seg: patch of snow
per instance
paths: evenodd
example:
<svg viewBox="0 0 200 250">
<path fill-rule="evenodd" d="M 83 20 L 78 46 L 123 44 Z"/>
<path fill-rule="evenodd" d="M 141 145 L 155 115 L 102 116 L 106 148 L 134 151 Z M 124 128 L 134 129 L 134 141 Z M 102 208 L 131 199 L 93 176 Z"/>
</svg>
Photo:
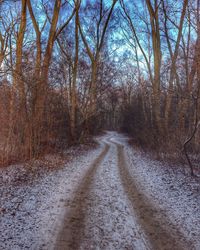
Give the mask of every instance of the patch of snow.
<svg viewBox="0 0 200 250">
<path fill-rule="evenodd" d="M 133 179 L 136 180 L 138 187 L 154 205 L 160 213 L 158 216 L 162 215 L 169 222 L 166 222 L 177 228 L 181 235 L 190 242 L 190 249 L 194 249 L 196 250 L 200 249 L 200 181 L 185 174 L 181 166 L 174 166 L 167 163 L 161 162 L 154 160 L 137 150 L 135 150 L 128 145 L 126 145 L 127 158 L 129 161 L 129 166 L 130 173 Z"/>
<path fill-rule="evenodd" d="M 50 249 L 54 243 L 56 234 L 65 211 L 64 200 L 72 195 L 72 193 L 80 179 L 89 166 L 90 162 L 99 154 L 101 147 L 96 149 L 80 153 L 73 149 L 68 150 L 67 154 L 70 155 L 70 161 L 65 162 L 64 166 L 53 170 L 49 170 L 45 167 L 41 166 L 35 171 L 30 171 L 30 169 L 22 165 L 11 166 L 7 168 L 0 169 L 0 249 L 6 250 L 39 249 Z"/>
</svg>

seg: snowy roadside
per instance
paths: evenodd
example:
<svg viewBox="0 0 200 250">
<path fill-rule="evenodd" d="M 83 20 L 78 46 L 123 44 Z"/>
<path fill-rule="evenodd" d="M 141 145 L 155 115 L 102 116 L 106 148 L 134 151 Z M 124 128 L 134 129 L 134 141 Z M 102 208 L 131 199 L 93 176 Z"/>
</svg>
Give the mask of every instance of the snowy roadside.
<svg viewBox="0 0 200 250">
<path fill-rule="evenodd" d="M 46 163 L 38 162 L 33 163 L 32 168 L 25 166 L 17 165 L 2 169 L 0 169 L 0 249 L 4 250 L 41 249 L 49 249 L 54 244 L 56 233 L 56 228 L 59 228 L 59 223 L 61 222 L 65 212 L 65 201 L 71 196 L 73 191 L 84 173 L 90 165 L 91 161 L 96 158 L 101 150 L 102 146 L 96 147 L 95 145 L 93 151 L 84 146 L 78 148 L 70 149 L 66 152 L 67 156 L 67 160 L 58 159 L 57 161 L 51 160 L 52 156 L 47 157 L 51 164 L 55 164 L 57 162 L 60 167 L 43 166 Z"/>
<path fill-rule="evenodd" d="M 154 160 L 126 144 L 125 150 L 129 164 L 130 175 L 136 182 L 139 191 L 143 193 L 152 204 L 152 208 L 154 208 L 153 215 L 158 221 L 163 219 L 172 231 L 177 229 L 180 235 L 181 240 L 181 235 L 190 242 L 190 249 L 200 250 L 200 179 L 195 179 L 185 175 L 181 170 L 181 166 L 174 166 Z"/>
<path fill-rule="evenodd" d="M 153 224 L 153 229 L 157 228 L 166 231 L 163 241 L 164 244 L 172 240 L 165 237 L 172 235 L 181 246 L 189 242 L 183 249 L 192 250 L 200 250 L 200 185 L 199 181 L 184 175 L 178 166 L 174 166 L 154 160 L 127 144 L 127 138 L 115 132 L 109 132 L 100 138 L 101 145 L 87 151 L 85 147 L 68 150 L 66 158 L 51 159 L 54 156 L 48 156 L 46 162 L 51 162 L 46 165 L 39 161 L 29 167 L 25 166 L 12 166 L 6 169 L 0 169 L 0 249 L 5 250 L 39 249 L 46 250 L 52 249 L 62 226 L 64 219 L 71 219 L 78 228 L 78 232 L 83 230 L 82 249 L 125 249 L 147 249 L 145 233 L 149 233 L 144 224 L 140 224 L 141 220 L 136 219 L 143 213 L 153 218 L 147 223 Z M 127 167 L 128 171 L 128 179 L 137 185 L 132 186 L 129 182 L 121 183 L 120 174 L 124 172 Z M 153 239 L 160 236 L 156 230 L 146 237 Z M 108 150 L 102 156 L 102 162 L 97 160 L 106 147 L 107 144 Z M 71 212 L 72 218 L 66 218 L 66 211 Z M 77 218 L 74 210 L 83 212 Z M 75 238 L 79 241 L 81 235 L 77 234 Z M 88 171 L 91 167 L 95 168 L 93 172 Z M 128 192 L 134 200 L 129 200 Z M 143 199 L 147 202 L 138 202 Z M 170 249 L 166 246 L 161 249 Z M 127 157 L 122 158 L 122 153 Z M 80 221 L 84 224 L 81 228 Z M 70 232 L 76 232 L 76 228 Z M 78 196 L 74 195 L 76 190 Z"/>
</svg>

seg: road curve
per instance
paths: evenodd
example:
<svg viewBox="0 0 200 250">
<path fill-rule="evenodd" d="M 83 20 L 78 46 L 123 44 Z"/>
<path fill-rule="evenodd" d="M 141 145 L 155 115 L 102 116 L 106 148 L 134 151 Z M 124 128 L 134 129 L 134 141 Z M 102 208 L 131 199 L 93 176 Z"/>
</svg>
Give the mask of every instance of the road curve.
<svg viewBox="0 0 200 250">
<path fill-rule="evenodd" d="M 92 162 L 88 170 L 78 184 L 70 204 L 66 204 L 67 211 L 56 241 L 54 250 L 63 250 L 94 249 L 111 250 L 115 249 L 142 250 L 159 249 L 166 250 L 177 249 L 175 250 L 192 249 L 189 243 L 185 241 L 183 246 L 178 239 L 184 238 L 176 227 L 172 227 L 168 226 L 166 215 L 162 212 L 158 218 L 155 214 L 160 212 L 156 207 L 139 188 L 135 179 L 129 174 L 129 165 L 126 158 L 125 143 L 125 139 L 117 133 L 110 132 L 100 140 L 103 147 L 102 151 L 98 157 Z"/>
</svg>

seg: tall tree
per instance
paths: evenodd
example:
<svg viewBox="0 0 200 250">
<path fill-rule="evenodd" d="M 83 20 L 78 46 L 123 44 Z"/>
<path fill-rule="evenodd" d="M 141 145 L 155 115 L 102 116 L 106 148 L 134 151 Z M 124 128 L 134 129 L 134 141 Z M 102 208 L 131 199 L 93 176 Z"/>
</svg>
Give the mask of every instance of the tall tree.
<svg viewBox="0 0 200 250">
<path fill-rule="evenodd" d="M 44 140 L 45 132 L 44 124 L 46 99 L 48 90 L 48 77 L 49 69 L 52 57 L 54 43 L 56 39 L 62 31 L 69 23 L 73 17 L 75 12 L 75 8 L 71 14 L 64 23 L 64 24 L 57 28 L 58 20 L 61 7 L 61 0 L 56 0 L 54 6 L 52 18 L 50 18 L 47 13 L 47 18 L 50 23 L 50 27 L 48 36 L 47 43 L 44 54 L 43 59 L 41 53 L 42 53 L 41 32 L 38 24 L 35 17 L 30 0 L 28 0 L 28 7 L 30 15 L 34 28 L 36 35 L 36 39 L 37 51 L 35 69 L 35 75 L 34 79 L 36 80 L 36 85 L 34 89 L 33 98 L 33 105 L 32 110 L 33 108 L 32 133 L 32 143 L 31 141 L 32 148 L 31 150 L 33 155 L 38 154 L 42 140 Z"/>
<path fill-rule="evenodd" d="M 96 24 L 95 29 L 95 35 L 96 35 L 95 39 L 95 43 L 93 48 L 89 41 L 88 42 L 87 37 L 90 35 L 85 33 L 82 27 L 81 21 L 79 21 L 79 28 L 81 37 L 91 62 L 91 75 L 90 94 L 90 108 L 91 106 L 90 112 L 93 116 L 96 111 L 97 90 L 97 70 L 98 64 L 100 57 L 100 53 L 104 44 L 105 37 L 108 26 L 114 7 L 117 2 L 117 0 L 113 0 L 112 3 L 111 7 L 105 12 L 104 8 L 104 4 L 103 0 L 100 0 L 100 7 L 98 10 L 98 15 Z M 106 12 L 108 12 L 107 16 L 106 17 Z"/>
<path fill-rule="evenodd" d="M 79 51 L 79 16 L 80 0 L 77 0 L 75 3 L 76 12 L 75 17 L 75 51 L 73 67 L 73 75 L 71 93 L 71 101 L 70 120 L 70 125 L 72 141 L 74 142 L 76 139 L 76 117 L 77 101 L 77 97 L 76 99 L 77 94 L 76 85 L 78 69 Z"/>
<path fill-rule="evenodd" d="M 154 7 L 152 4 L 150 0 L 146 0 L 146 2 L 149 14 L 151 26 L 151 32 L 153 48 L 154 62 L 154 70 L 153 91 L 153 111 L 155 118 L 156 124 L 159 128 L 160 124 L 161 126 L 160 121 L 160 78 L 161 60 L 162 56 L 161 49 L 160 30 L 159 9 L 160 2 L 156 0 L 154 0 Z"/>
<path fill-rule="evenodd" d="M 166 127 L 168 127 L 169 123 L 169 117 L 171 109 L 172 99 L 174 90 L 173 85 L 174 78 L 176 77 L 176 63 L 178 55 L 180 45 L 182 34 L 183 27 L 184 21 L 185 16 L 188 4 L 188 0 L 184 0 L 180 18 L 179 24 L 177 28 L 177 37 L 175 45 L 174 51 L 172 51 L 172 46 L 170 42 L 167 26 L 167 22 L 168 18 L 165 7 L 164 2 L 165 1 L 162 1 L 163 5 L 163 10 L 165 18 L 165 34 L 171 59 L 170 74 L 169 81 L 168 86 L 169 84 L 169 92 L 167 96 L 167 99 L 165 111 L 165 119 Z"/>
</svg>

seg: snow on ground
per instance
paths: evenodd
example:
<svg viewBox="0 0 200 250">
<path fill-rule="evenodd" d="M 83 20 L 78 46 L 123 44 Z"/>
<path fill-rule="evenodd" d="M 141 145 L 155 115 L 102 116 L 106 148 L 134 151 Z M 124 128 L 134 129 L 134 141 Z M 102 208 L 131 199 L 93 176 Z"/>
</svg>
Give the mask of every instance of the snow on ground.
<svg viewBox="0 0 200 250">
<path fill-rule="evenodd" d="M 79 147 L 78 149 L 71 149 L 67 151 L 67 162 L 63 161 L 63 167 L 59 167 L 52 170 L 39 164 L 33 164 L 33 170 L 24 166 L 17 165 L 6 168 L 0 169 L 0 250 L 45 249 L 49 249 L 54 243 L 56 231 L 62 218 L 65 209 L 64 204 L 64 200 L 71 196 L 71 192 L 77 184 L 82 175 L 87 169 L 89 167 L 89 163 L 99 154 L 101 147 L 99 147 L 93 150 L 87 151 Z"/>
<path fill-rule="evenodd" d="M 86 197 L 84 206 L 86 221 L 83 234 L 84 234 L 80 249 L 104 249 L 108 250 L 119 249 L 138 249 L 143 250 L 150 249 L 144 235 L 142 230 L 136 222 L 135 216 L 129 205 L 129 203 L 121 182 L 118 170 L 118 159 L 115 145 L 114 146 L 111 142 L 109 151 L 102 163 L 98 167 L 92 182 L 91 187 Z"/>
<path fill-rule="evenodd" d="M 72 201 L 68 205 L 68 211 L 65 216 L 65 220 L 63 223 L 61 233 L 58 239 L 58 244 L 56 249 L 112 249 L 154 249 L 199 250 L 199 244 L 198 240 L 199 230 L 199 226 L 193 225 L 193 233 L 191 237 L 188 237 L 188 231 L 180 227 L 182 223 L 186 225 L 185 221 L 187 214 L 180 218 L 178 213 L 172 218 L 170 212 L 176 208 L 185 210 L 189 204 L 187 200 L 185 204 L 181 204 L 177 197 L 178 193 L 173 192 L 168 195 L 164 189 L 165 183 L 163 180 L 171 178 L 171 174 L 176 177 L 170 170 L 166 173 L 159 170 L 163 167 L 162 163 L 158 167 L 158 162 L 151 160 L 130 147 L 127 143 L 125 138 L 116 133 L 109 133 L 102 140 L 110 148 L 103 159 L 94 170 L 88 173 L 77 190 Z M 193 207 L 198 206 L 198 199 L 191 197 L 191 201 Z M 150 171 L 148 166 L 154 163 L 157 167 Z M 169 205 L 167 199 L 175 195 L 176 202 L 169 200 Z M 197 214 L 188 214 L 191 220 L 195 219 Z M 175 179 L 170 179 L 170 187 L 172 184 Z M 129 173 L 125 170 L 128 166 Z M 137 158 L 138 166 L 135 166 Z M 126 151 L 128 155 L 124 158 Z M 177 178 L 182 178 L 178 174 Z M 181 222 L 177 223 L 178 219 Z"/>
<path fill-rule="evenodd" d="M 160 220 L 159 216 L 165 217 L 166 222 L 171 228 L 175 227 L 178 228 L 179 234 L 186 238 L 190 244 L 190 249 L 200 250 L 200 179 L 190 177 L 189 174 L 186 175 L 183 170 L 183 166 L 170 165 L 170 164 L 154 160 L 137 150 L 126 145 L 126 150 L 127 158 L 129 161 L 129 171 L 132 178 L 136 180 L 138 188 L 151 202 L 157 209 L 159 212 L 157 216 Z"/>
<path fill-rule="evenodd" d="M 0 249 L 6 250 L 39 249 L 48 250 L 53 248 L 57 241 L 60 234 L 64 237 L 64 245 L 66 240 L 66 232 L 73 236 L 72 243 L 84 249 L 147 249 L 154 245 L 151 240 L 157 241 L 158 246 L 161 242 L 157 239 L 162 236 L 162 241 L 167 244 L 161 249 L 170 249 L 171 238 L 164 237 L 173 235 L 176 242 L 182 246 L 187 240 L 188 245 L 180 249 L 195 250 L 200 250 L 200 184 L 199 179 L 194 179 L 183 173 L 180 166 L 175 166 L 154 160 L 128 144 L 125 136 L 110 132 L 98 139 L 101 144 L 93 150 L 80 152 L 80 148 L 67 151 L 67 160 L 59 159 L 51 162 L 52 168 L 37 160 L 31 166 L 12 166 L 6 169 L 0 169 Z M 64 236 L 62 234 L 62 227 L 65 226 Z M 144 224 L 138 217 L 143 217 Z M 148 223 L 155 225 L 148 228 Z M 48 156 L 47 160 L 51 160 L 52 156 Z M 164 228 L 161 235 L 159 230 Z M 55 168 L 58 163 L 59 167 Z"/>
</svg>

